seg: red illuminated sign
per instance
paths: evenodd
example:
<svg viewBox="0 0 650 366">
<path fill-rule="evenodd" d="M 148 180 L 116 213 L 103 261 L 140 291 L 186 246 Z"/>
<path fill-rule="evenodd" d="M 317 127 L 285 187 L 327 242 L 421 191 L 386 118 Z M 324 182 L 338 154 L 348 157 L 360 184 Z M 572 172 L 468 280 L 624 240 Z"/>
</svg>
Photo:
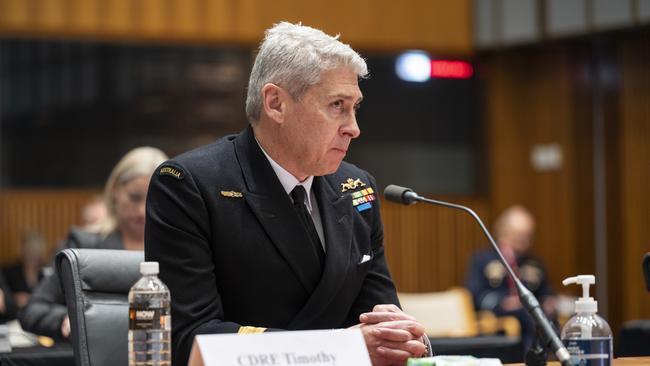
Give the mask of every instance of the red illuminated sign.
<svg viewBox="0 0 650 366">
<path fill-rule="evenodd" d="M 473 68 L 471 64 L 467 62 L 463 61 L 435 60 L 431 60 L 431 77 L 437 78 L 469 79 L 473 74 Z"/>
</svg>

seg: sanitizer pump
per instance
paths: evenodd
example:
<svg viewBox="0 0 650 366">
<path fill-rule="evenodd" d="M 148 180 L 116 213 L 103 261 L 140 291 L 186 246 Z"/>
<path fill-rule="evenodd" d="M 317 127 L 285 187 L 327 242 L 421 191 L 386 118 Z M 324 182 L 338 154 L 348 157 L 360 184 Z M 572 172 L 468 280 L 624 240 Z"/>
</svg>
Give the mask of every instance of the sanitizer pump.
<svg viewBox="0 0 650 366">
<path fill-rule="evenodd" d="M 561 338 L 565 346 L 571 355 L 571 361 L 573 365 L 580 366 L 609 366 L 612 364 L 613 352 L 613 343 L 611 330 L 607 322 L 597 314 L 597 302 L 593 298 L 589 296 L 589 286 L 595 284 L 595 276 L 591 275 L 579 275 L 574 277 L 566 278 L 562 283 L 566 286 L 570 284 L 577 284 L 582 286 L 583 290 L 583 294 L 575 303 L 575 315 L 569 319 L 562 329 L 561 334 Z"/>
</svg>

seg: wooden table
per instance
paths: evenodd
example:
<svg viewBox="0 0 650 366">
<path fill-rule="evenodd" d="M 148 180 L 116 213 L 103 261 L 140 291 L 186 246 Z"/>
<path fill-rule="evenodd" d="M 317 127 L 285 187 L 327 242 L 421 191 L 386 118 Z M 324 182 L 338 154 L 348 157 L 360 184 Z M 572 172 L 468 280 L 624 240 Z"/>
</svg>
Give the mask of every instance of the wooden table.
<svg viewBox="0 0 650 366">
<path fill-rule="evenodd" d="M 612 366 L 650 366 L 650 357 L 630 357 L 628 358 L 615 358 L 613 361 Z M 551 361 L 546 364 L 549 366 L 560 366 L 560 363 L 556 361 Z M 523 363 L 519 363 L 515 364 L 507 364 L 505 365 L 518 366 L 523 366 Z"/>
</svg>

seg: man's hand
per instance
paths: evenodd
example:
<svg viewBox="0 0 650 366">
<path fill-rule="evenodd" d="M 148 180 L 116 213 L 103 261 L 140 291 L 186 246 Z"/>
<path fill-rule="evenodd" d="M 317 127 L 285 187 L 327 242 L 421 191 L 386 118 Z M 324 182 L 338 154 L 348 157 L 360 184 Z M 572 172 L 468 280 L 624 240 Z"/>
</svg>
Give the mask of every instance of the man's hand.
<svg viewBox="0 0 650 366">
<path fill-rule="evenodd" d="M 71 330 L 70 325 L 70 321 L 68 316 L 66 315 L 61 325 L 60 331 L 64 338 L 68 338 L 70 334 Z"/>
<path fill-rule="evenodd" d="M 360 326 L 373 365 L 404 365 L 409 357 L 419 357 L 425 354 L 427 350 L 421 339 L 424 334 L 424 327 L 411 316 L 402 312 L 396 305 L 389 304 L 375 306 L 372 312 L 360 315 Z"/>
<path fill-rule="evenodd" d="M 514 311 L 522 308 L 522 305 L 517 295 L 509 295 L 501 301 L 500 305 L 503 310 L 508 311 Z"/>
<path fill-rule="evenodd" d="M 360 315 L 360 322 L 364 324 L 377 324 L 383 322 L 389 321 L 404 320 L 410 320 L 415 321 L 415 318 L 403 312 L 400 308 L 393 304 L 382 304 L 374 306 L 374 307 L 372 312 L 364 313 Z"/>
<path fill-rule="evenodd" d="M 542 308 L 546 315 L 548 316 L 552 316 L 556 313 L 557 309 L 557 300 L 555 296 L 550 296 L 543 300 L 542 304 Z"/>
<path fill-rule="evenodd" d="M 22 308 L 26 306 L 30 298 L 31 294 L 27 292 L 17 292 L 19 293 L 14 293 L 14 297 L 16 305 L 18 308 Z"/>
</svg>

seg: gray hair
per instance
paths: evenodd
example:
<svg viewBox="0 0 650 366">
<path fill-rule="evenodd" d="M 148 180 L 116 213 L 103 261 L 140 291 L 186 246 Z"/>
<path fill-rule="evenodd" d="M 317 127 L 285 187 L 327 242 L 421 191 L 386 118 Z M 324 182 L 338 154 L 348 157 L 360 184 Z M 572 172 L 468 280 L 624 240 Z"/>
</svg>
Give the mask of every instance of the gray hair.
<svg viewBox="0 0 650 366">
<path fill-rule="evenodd" d="M 332 37 L 319 30 L 306 26 L 284 22 L 279 22 L 265 32 L 265 38 L 261 44 L 252 69 L 247 90 L 246 113 L 250 123 L 254 123 L 259 120 L 262 107 L 262 99 L 261 90 L 266 83 L 273 83 L 288 91 L 295 100 L 300 100 L 309 87 L 319 83 L 322 72 L 344 66 L 348 67 L 361 78 L 367 77 L 368 72 L 365 60 L 348 45 L 338 41 L 339 36 Z"/>
</svg>

